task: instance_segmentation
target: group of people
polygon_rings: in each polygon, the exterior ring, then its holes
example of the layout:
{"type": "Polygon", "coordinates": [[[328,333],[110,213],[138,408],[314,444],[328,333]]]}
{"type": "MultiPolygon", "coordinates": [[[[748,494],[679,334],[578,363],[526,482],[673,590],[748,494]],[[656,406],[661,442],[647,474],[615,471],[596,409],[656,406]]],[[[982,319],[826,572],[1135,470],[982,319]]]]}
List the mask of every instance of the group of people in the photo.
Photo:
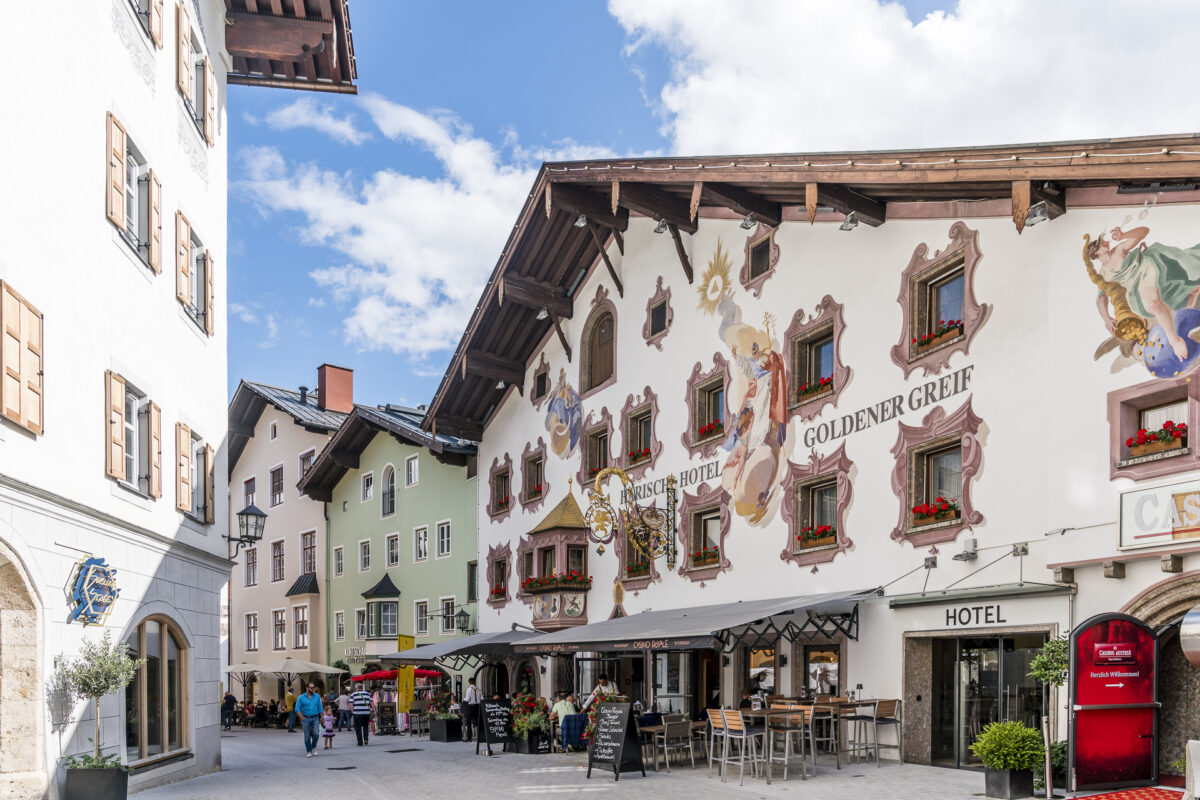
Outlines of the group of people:
{"type": "MultiPolygon", "coordinates": [[[[357,746],[368,746],[371,727],[371,720],[375,705],[373,697],[361,687],[350,693],[344,686],[338,694],[322,698],[315,684],[310,682],[303,693],[296,697],[290,686],[283,700],[266,702],[260,699],[257,703],[246,702],[242,710],[247,722],[258,717],[261,709],[268,718],[279,718],[281,724],[284,713],[288,722],[288,731],[294,731],[297,721],[303,733],[306,757],[316,756],[318,738],[324,738],[324,749],[332,749],[335,732],[354,728],[357,746]]],[[[238,707],[238,699],[228,690],[221,704],[223,729],[231,730],[238,707]]]]}

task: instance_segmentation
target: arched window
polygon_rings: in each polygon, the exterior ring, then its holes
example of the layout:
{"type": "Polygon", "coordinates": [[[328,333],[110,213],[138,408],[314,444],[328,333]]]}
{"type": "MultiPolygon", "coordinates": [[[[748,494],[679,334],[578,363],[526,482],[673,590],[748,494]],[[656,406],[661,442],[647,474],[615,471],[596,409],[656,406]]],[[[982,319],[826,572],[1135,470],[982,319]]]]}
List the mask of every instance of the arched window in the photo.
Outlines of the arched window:
{"type": "Polygon", "coordinates": [[[186,714],[187,710],[187,645],[175,626],[165,618],[151,617],[139,624],[126,639],[130,657],[147,659],[125,691],[125,723],[127,764],[187,748],[186,714]]]}
{"type": "Polygon", "coordinates": [[[390,464],[384,469],[383,476],[383,490],[381,496],[381,510],[383,518],[395,514],[395,499],[396,483],[395,470],[390,464]]]}
{"type": "Polygon", "coordinates": [[[591,325],[587,348],[588,369],[586,390],[600,385],[612,377],[614,368],[614,318],[611,312],[605,311],[596,318],[591,325]]]}

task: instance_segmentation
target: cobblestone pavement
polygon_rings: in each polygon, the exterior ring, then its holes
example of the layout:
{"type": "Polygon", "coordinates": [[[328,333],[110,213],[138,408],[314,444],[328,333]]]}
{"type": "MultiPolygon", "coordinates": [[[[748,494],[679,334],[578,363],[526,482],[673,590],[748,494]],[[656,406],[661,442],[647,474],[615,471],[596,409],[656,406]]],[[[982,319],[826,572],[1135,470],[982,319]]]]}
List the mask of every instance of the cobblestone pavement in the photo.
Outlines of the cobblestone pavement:
{"type": "Polygon", "coordinates": [[[707,763],[697,759],[697,767],[672,765],[672,772],[625,773],[617,783],[611,775],[594,770],[591,780],[586,778],[584,754],[476,756],[473,743],[444,744],[401,736],[375,736],[367,747],[355,747],[352,735],[337,734],[334,749],[306,759],[300,734],[271,730],[236,731],[222,734],[224,771],[141,792],[137,800],[291,800],[317,798],[324,800],[392,800],[398,797],[456,800],[586,796],[605,800],[683,798],[699,800],[734,797],[833,800],[874,797],[883,800],[972,800],[983,795],[983,776],[979,773],[884,762],[883,767],[851,765],[837,772],[830,757],[821,759],[816,776],[802,782],[796,772],[784,783],[779,766],[772,786],[747,773],[744,787],[737,787],[736,769],[727,784],[707,776],[707,763]]]}

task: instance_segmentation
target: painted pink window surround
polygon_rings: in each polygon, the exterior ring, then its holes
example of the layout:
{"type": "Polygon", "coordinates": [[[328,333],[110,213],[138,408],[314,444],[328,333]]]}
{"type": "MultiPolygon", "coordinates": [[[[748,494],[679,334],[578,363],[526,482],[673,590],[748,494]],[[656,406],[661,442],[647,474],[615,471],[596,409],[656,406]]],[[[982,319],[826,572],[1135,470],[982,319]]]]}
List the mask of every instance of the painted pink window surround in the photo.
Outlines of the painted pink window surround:
{"type": "Polygon", "coordinates": [[[535,409],[540,409],[542,405],[550,395],[552,388],[549,376],[549,365],[546,359],[545,352],[541,352],[538,364],[530,371],[531,381],[527,395],[531,403],[535,409]],[[546,391],[540,397],[536,397],[537,376],[544,373],[546,377],[546,391]]]}
{"type": "Polygon", "coordinates": [[[1200,466],[1200,458],[1190,432],[1200,430],[1200,380],[1174,379],[1155,379],[1107,393],[1107,414],[1109,425],[1110,479],[1125,478],[1140,480],[1164,477],[1195,470],[1200,466]],[[1132,458],[1124,441],[1134,436],[1139,427],[1140,411],[1187,399],[1187,420],[1172,420],[1187,423],[1189,434],[1187,446],[1178,451],[1137,458],[1132,458]]]}
{"type": "Polygon", "coordinates": [[[650,386],[646,386],[640,396],[628,395],[621,413],[622,465],[629,476],[635,480],[641,478],[646,471],[654,467],[662,450],[662,445],[658,435],[658,426],[659,418],[657,397],[650,386]],[[651,419],[651,429],[650,456],[632,464],[628,454],[633,447],[632,430],[630,424],[632,417],[642,415],[648,411],[651,419]]]}
{"type": "Polygon", "coordinates": [[[522,468],[521,481],[521,488],[518,499],[525,511],[530,512],[535,511],[542,506],[549,491],[550,484],[546,476],[547,459],[546,454],[547,450],[544,438],[539,436],[536,444],[526,443],[521,459],[522,468]],[[542,466],[541,484],[542,490],[540,494],[530,496],[526,472],[530,465],[531,461],[534,457],[540,457],[542,466]]]}
{"type": "Polygon", "coordinates": [[[744,262],[738,274],[740,284],[757,298],[761,296],[764,283],[775,274],[775,270],[780,256],[780,249],[775,240],[776,229],[759,221],[756,227],[746,238],[744,246],[744,262]],[[765,241],[768,248],[768,267],[766,271],[754,278],[750,278],[751,260],[751,251],[754,246],[765,241]]]}
{"type": "Polygon", "coordinates": [[[825,295],[808,318],[802,309],[796,312],[784,338],[784,357],[787,368],[793,375],[788,408],[789,419],[798,415],[803,423],[817,418],[828,404],[836,408],[838,399],[850,380],[853,371],[841,361],[841,341],[845,326],[843,315],[844,306],[836,301],[829,295],[825,295]],[[824,338],[827,334],[832,336],[833,354],[833,390],[796,399],[796,391],[806,382],[806,377],[797,373],[798,351],[816,339],[824,338]]]}
{"type": "Polygon", "coordinates": [[[624,526],[620,526],[614,539],[613,546],[618,558],[618,569],[617,582],[621,583],[625,590],[636,592],[646,589],[652,583],[661,581],[661,576],[657,569],[657,559],[648,559],[649,572],[644,575],[629,578],[626,571],[629,561],[628,557],[633,546],[627,540],[624,526]]]}
{"type": "Polygon", "coordinates": [[[852,540],[847,536],[845,520],[853,495],[852,469],[854,465],[845,452],[845,441],[832,453],[823,457],[814,450],[807,464],[789,463],[783,484],[783,501],[779,510],[788,530],[788,539],[780,555],[781,560],[801,566],[813,566],[814,573],[818,564],[833,562],[835,557],[853,546],[852,540]],[[802,492],[818,485],[827,484],[831,479],[836,485],[837,502],[835,543],[813,548],[802,548],[797,538],[809,521],[801,515],[798,490],[802,492]]]}
{"type": "Polygon", "coordinates": [[[607,435],[607,455],[606,462],[608,466],[619,466],[624,460],[618,461],[613,455],[614,443],[614,428],[611,414],[606,407],[602,407],[595,418],[593,412],[589,412],[581,428],[580,451],[580,467],[576,477],[581,487],[590,487],[596,476],[588,475],[589,463],[589,448],[591,444],[591,435],[603,430],[607,435]]]}
{"type": "Polygon", "coordinates": [[[705,582],[714,579],[732,565],[727,555],[726,540],[730,528],[731,516],[729,508],[730,494],[717,483],[711,489],[707,483],[702,483],[695,493],[683,492],[678,510],[679,518],[679,538],[681,546],[679,574],[694,582],[705,582]],[[692,529],[699,512],[718,509],[720,514],[719,555],[717,562],[711,565],[693,567],[691,561],[692,529]]]}
{"type": "Polygon", "coordinates": [[[656,291],[647,302],[646,311],[646,319],[642,328],[643,337],[647,345],[651,345],[662,351],[662,342],[670,331],[673,321],[673,310],[670,304],[671,290],[663,287],[663,277],[658,275],[656,283],[656,291]],[[651,316],[653,308],[660,304],[664,303],[665,319],[665,327],[657,333],[651,333],[651,316]]]}
{"type": "Polygon", "coordinates": [[[502,545],[489,545],[486,573],[487,581],[487,602],[489,606],[496,608],[504,607],[511,598],[513,589],[510,575],[512,574],[513,564],[511,545],[507,541],[502,545]],[[502,596],[493,595],[493,588],[503,579],[505,591],[502,596]],[[503,561],[505,566],[504,574],[500,574],[497,568],[499,561],[503,561]]]}
{"type": "Polygon", "coordinates": [[[592,300],[589,315],[583,327],[583,333],[580,343],[579,387],[581,400],[589,397],[616,382],[617,376],[619,349],[617,345],[618,327],[618,320],[615,306],[609,298],[609,290],[602,284],[597,287],[596,294],[592,300]],[[612,368],[610,376],[605,380],[595,385],[589,385],[591,366],[591,344],[596,324],[605,312],[611,314],[612,324],[612,338],[611,348],[612,368]]]}
{"type": "Polygon", "coordinates": [[[487,487],[488,495],[486,508],[489,516],[493,522],[500,522],[510,515],[515,504],[514,487],[513,481],[516,477],[513,468],[513,464],[510,454],[505,452],[502,462],[499,457],[495,457],[489,471],[489,478],[487,487]],[[502,509],[496,506],[495,488],[497,475],[506,471],[509,479],[508,491],[509,501],[506,507],[502,509]]]}
{"type": "Polygon", "coordinates": [[[719,376],[722,380],[726,394],[721,419],[727,428],[729,421],[728,398],[727,393],[730,382],[728,361],[719,352],[715,352],[713,358],[713,366],[710,370],[702,372],[702,362],[696,361],[687,383],[685,400],[688,410],[688,427],[680,439],[690,455],[705,458],[711,457],[725,437],[723,433],[700,439],[698,433],[699,426],[697,393],[700,387],[707,385],[719,376]]]}

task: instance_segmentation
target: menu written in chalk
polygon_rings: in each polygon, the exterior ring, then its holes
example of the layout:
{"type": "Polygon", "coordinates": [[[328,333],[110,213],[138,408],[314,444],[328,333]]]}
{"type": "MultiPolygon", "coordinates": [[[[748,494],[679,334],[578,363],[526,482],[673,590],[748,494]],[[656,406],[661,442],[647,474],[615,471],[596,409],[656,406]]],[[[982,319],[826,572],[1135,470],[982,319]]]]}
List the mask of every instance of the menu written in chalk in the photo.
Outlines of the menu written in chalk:
{"type": "Polygon", "coordinates": [[[589,744],[588,768],[587,777],[590,777],[593,765],[614,771],[614,780],[619,780],[620,773],[640,771],[645,777],[645,769],[630,703],[602,703],[597,706],[595,722],[595,731],[589,744]]]}
{"type": "Polygon", "coordinates": [[[502,700],[483,700],[480,707],[481,719],[478,729],[476,748],[476,753],[479,754],[479,744],[485,744],[485,754],[491,755],[493,746],[499,744],[507,751],[507,745],[512,737],[512,720],[510,707],[502,700]]]}

